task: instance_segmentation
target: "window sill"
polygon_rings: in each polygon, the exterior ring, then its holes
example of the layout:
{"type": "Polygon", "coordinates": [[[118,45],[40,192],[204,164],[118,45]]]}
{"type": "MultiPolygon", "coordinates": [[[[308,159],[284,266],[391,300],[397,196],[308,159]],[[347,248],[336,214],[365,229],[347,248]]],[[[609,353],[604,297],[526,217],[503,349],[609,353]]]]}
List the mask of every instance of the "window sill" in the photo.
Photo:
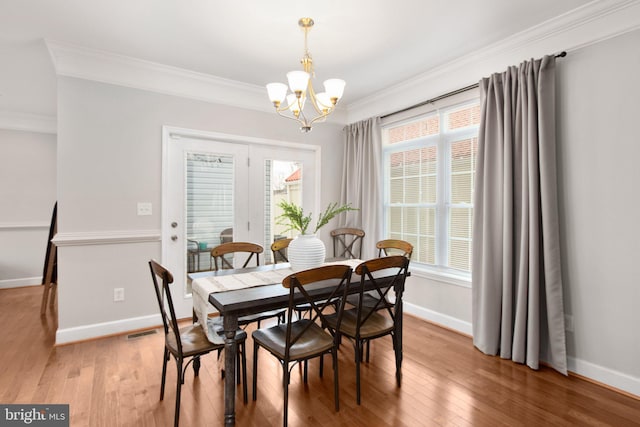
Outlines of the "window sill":
{"type": "Polygon", "coordinates": [[[413,276],[429,279],[444,283],[468,288],[472,288],[471,273],[466,273],[449,271],[445,271],[419,264],[410,264],[409,270],[413,276]]]}

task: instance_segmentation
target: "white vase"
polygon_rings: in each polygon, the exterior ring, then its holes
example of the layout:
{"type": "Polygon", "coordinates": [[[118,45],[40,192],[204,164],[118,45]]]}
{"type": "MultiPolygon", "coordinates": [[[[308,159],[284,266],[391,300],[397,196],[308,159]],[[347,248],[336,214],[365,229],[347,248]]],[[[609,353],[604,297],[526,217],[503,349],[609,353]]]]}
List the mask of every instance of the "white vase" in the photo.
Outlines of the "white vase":
{"type": "Polygon", "coordinates": [[[288,246],[288,258],[293,271],[300,271],[321,266],[325,259],[326,250],[323,242],[314,234],[304,234],[296,237],[288,246]]]}

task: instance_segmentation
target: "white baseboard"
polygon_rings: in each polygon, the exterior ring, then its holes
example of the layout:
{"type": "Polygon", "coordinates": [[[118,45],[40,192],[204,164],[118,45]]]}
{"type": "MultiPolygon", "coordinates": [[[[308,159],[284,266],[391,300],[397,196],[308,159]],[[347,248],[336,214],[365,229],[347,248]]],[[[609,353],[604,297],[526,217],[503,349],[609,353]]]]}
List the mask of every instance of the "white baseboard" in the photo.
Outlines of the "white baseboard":
{"type": "Polygon", "coordinates": [[[405,302],[403,305],[405,312],[416,316],[434,323],[440,324],[441,325],[468,335],[472,335],[472,326],[470,322],[466,322],[459,319],[412,304],[405,302]]]}
{"type": "Polygon", "coordinates": [[[152,315],[126,319],[63,329],[58,329],[56,333],[56,345],[70,343],[90,339],[131,331],[145,328],[156,327],[162,324],[160,314],[152,315]]]}
{"type": "MultiPolygon", "coordinates": [[[[582,360],[570,356],[567,358],[568,370],[571,372],[605,385],[622,391],[640,397],[640,378],[636,377],[582,360]]],[[[423,319],[446,327],[471,336],[472,334],[472,324],[468,322],[409,303],[404,302],[404,312],[414,315],[423,319]]]]}
{"type": "Polygon", "coordinates": [[[29,286],[36,286],[41,285],[42,277],[31,277],[27,278],[10,279],[0,280],[0,289],[5,289],[22,287],[29,286]]]}
{"type": "Polygon", "coordinates": [[[601,366],[569,356],[567,359],[568,370],[582,376],[634,395],[640,397],[640,378],[636,377],[601,366]]]}

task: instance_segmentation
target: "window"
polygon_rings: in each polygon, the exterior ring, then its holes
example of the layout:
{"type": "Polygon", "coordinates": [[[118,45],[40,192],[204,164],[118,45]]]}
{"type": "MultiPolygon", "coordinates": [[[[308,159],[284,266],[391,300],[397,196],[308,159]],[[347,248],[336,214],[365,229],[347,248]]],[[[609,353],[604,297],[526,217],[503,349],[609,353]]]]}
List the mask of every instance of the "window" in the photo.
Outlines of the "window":
{"type": "Polygon", "coordinates": [[[384,190],[385,235],[389,238],[406,240],[414,245],[412,261],[443,271],[471,273],[471,252],[474,176],[476,161],[480,108],[476,100],[426,114],[408,121],[388,125],[383,128],[384,190]]]}
{"type": "MultiPolygon", "coordinates": [[[[285,226],[278,224],[277,218],[281,215],[282,211],[279,205],[282,200],[294,203],[298,205],[302,205],[302,192],[303,166],[301,162],[276,160],[267,159],[265,162],[265,216],[264,220],[265,230],[265,234],[264,241],[269,245],[276,240],[295,237],[293,230],[285,231],[285,226]]],[[[265,246],[264,259],[265,264],[273,263],[272,254],[271,250],[265,246]]]]}

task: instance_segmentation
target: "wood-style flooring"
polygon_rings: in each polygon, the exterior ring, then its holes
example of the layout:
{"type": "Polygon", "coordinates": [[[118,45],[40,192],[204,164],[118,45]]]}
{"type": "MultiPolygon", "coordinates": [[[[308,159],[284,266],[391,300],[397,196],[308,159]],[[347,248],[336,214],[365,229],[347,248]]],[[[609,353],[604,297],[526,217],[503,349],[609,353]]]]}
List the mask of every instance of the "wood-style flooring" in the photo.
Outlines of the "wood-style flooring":
{"type": "MultiPolygon", "coordinates": [[[[295,366],[290,386],[289,421],[290,426],[350,426],[357,427],[404,426],[640,426],[640,401],[573,376],[565,377],[546,367],[537,371],[494,357],[489,357],[474,349],[470,338],[407,315],[405,319],[403,381],[401,388],[396,388],[393,353],[389,337],[371,344],[371,361],[362,368],[362,405],[356,406],[353,347],[344,341],[339,353],[340,385],[340,412],[334,412],[331,364],[326,362],[324,378],[318,378],[318,362],[311,362],[308,385],[303,384],[300,370],[295,366]]],[[[173,424],[175,391],[175,363],[169,363],[165,400],[159,401],[163,346],[163,331],[134,338],[122,335],[55,347],[56,312],[48,309],[46,317],[39,314],[42,286],[0,290],[0,403],[65,403],[70,405],[71,426],[169,426],[173,424]]],[[[199,378],[195,379],[190,367],[182,391],[181,426],[219,426],[223,420],[223,382],[219,373],[223,363],[211,355],[204,358],[199,378]]],[[[237,393],[237,426],[280,426],[282,409],[281,368],[275,358],[261,350],[259,361],[258,400],[245,405],[237,393]]],[[[252,354],[250,350],[248,360],[250,379],[252,354]]]]}

